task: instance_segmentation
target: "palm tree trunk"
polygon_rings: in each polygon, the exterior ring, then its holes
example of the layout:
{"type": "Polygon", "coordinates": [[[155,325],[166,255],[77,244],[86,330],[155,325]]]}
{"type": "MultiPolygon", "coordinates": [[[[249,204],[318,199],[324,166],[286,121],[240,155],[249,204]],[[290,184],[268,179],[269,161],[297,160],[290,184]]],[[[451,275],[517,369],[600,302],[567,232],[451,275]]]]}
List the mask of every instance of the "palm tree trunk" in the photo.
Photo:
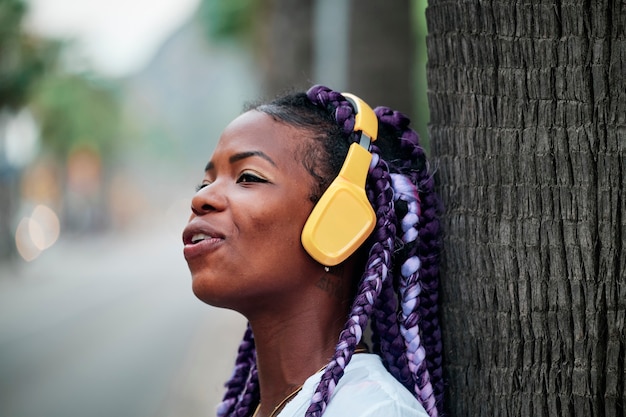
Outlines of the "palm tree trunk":
{"type": "Polygon", "coordinates": [[[438,184],[445,206],[445,230],[442,287],[445,367],[448,383],[447,402],[450,416],[624,416],[626,399],[626,246],[626,82],[626,4],[620,0],[505,2],[471,0],[456,2],[431,0],[428,9],[428,69],[431,147],[438,162],[438,184]]]}

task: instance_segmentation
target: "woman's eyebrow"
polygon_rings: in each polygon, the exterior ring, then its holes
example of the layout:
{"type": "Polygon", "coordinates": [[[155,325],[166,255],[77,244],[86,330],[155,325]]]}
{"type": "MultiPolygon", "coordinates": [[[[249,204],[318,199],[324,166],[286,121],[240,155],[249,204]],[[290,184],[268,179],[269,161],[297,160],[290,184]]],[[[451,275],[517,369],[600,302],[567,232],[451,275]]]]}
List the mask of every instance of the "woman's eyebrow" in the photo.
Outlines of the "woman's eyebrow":
{"type": "Polygon", "coordinates": [[[243,152],[232,155],[229,159],[229,162],[232,163],[239,161],[243,159],[251,157],[256,156],[260,157],[266,160],[276,167],[276,165],[274,161],[266,154],[261,151],[249,151],[247,152],[243,152]]]}
{"type": "MultiPolygon", "coordinates": [[[[276,163],[271,159],[268,155],[261,151],[249,151],[245,152],[241,152],[233,155],[229,157],[229,163],[233,163],[250,157],[257,156],[262,158],[270,162],[273,166],[277,167],[276,163]]],[[[213,169],[214,165],[212,161],[209,161],[205,168],[205,172],[213,169]]]]}

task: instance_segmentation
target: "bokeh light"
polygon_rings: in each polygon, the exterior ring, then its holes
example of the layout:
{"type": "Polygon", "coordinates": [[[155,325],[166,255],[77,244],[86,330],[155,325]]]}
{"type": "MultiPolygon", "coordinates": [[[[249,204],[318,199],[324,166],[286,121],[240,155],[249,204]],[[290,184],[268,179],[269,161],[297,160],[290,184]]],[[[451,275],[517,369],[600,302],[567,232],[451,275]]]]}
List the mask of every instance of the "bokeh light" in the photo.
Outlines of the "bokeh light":
{"type": "Polygon", "coordinates": [[[41,233],[35,240],[34,234],[31,230],[31,235],[36,246],[42,251],[50,247],[58,240],[60,233],[60,222],[58,217],[52,209],[44,205],[39,204],[33,211],[31,218],[31,224],[36,223],[41,233]]]}
{"type": "Polygon", "coordinates": [[[33,209],[31,216],[23,217],[16,228],[15,237],[15,242],[17,250],[20,255],[25,261],[29,262],[35,259],[45,250],[51,247],[58,239],[60,235],[60,221],[56,213],[50,207],[40,204],[33,209]]]}

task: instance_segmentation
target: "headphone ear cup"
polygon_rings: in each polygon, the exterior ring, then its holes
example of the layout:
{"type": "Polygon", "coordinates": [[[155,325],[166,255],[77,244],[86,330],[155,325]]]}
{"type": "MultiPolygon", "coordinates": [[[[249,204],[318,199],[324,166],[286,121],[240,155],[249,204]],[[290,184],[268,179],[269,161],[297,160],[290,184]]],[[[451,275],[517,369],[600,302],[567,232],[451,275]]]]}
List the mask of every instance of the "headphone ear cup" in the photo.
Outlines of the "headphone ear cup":
{"type": "Polygon", "coordinates": [[[302,232],[301,241],[306,251],[316,260],[320,263],[327,266],[333,266],[342,262],[357,250],[372,232],[376,219],[375,214],[367,197],[363,186],[371,158],[371,154],[356,143],[351,145],[349,152],[339,175],[331,184],[317,203],[306,222],[302,232]]]}
{"type": "Polygon", "coordinates": [[[301,239],[304,249],[318,262],[327,266],[333,266],[342,262],[358,249],[371,233],[375,225],[376,217],[365,193],[365,183],[372,156],[369,150],[370,141],[375,141],[378,134],[378,120],[375,113],[370,106],[358,97],[349,93],[341,93],[351,103],[355,111],[355,119],[354,132],[361,131],[360,143],[352,143],[339,174],[324,193],[312,211],[303,228],[301,239]]]}

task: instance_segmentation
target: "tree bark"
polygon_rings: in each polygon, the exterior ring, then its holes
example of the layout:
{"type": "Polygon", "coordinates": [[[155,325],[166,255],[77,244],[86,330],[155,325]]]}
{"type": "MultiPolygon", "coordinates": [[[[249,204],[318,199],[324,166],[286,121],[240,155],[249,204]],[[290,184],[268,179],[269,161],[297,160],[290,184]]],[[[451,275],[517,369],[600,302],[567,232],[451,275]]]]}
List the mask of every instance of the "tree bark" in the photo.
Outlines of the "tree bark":
{"type": "Polygon", "coordinates": [[[431,0],[428,9],[428,69],[431,147],[438,165],[437,180],[445,208],[443,223],[445,230],[441,291],[445,373],[447,380],[447,405],[449,416],[624,416],[626,399],[626,250],[624,243],[626,232],[626,82],[626,2],[617,0],[565,1],[457,1],[431,0]]]}

